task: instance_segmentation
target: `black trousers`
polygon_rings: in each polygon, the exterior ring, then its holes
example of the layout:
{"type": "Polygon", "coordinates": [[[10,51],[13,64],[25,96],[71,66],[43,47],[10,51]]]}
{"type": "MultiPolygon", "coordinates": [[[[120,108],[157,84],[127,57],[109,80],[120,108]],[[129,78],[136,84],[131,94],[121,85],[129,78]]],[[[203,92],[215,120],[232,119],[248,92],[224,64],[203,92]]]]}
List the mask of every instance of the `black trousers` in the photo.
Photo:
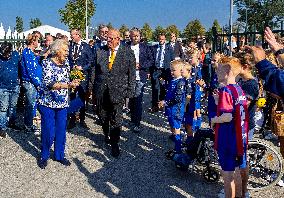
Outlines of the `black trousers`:
{"type": "MultiPolygon", "coordinates": [[[[84,106],[80,108],[79,112],[79,116],[80,122],[81,122],[85,121],[86,109],[85,105],[85,101],[86,93],[82,86],[81,85],[77,87],[74,92],[70,94],[70,100],[72,100],[76,98],[77,96],[77,94],[80,99],[81,99],[84,104],[84,106]]],[[[73,123],[77,122],[76,121],[75,113],[71,113],[73,114],[70,114],[70,120],[69,122],[73,123]]]]}
{"type": "Polygon", "coordinates": [[[151,75],[152,93],[152,108],[154,107],[158,107],[158,102],[165,99],[167,86],[168,85],[171,78],[171,73],[170,69],[158,68],[152,68],[151,71],[151,75]]]}
{"type": "Polygon", "coordinates": [[[123,119],[123,108],[124,100],[123,100],[119,103],[113,103],[110,98],[109,91],[110,90],[106,89],[103,94],[103,97],[99,98],[96,99],[96,112],[99,117],[102,124],[103,131],[105,136],[108,137],[109,135],[110,139],[110,143],[111,145],[116,144],[119,142],[121,130],[121,127],[123,119]]]}

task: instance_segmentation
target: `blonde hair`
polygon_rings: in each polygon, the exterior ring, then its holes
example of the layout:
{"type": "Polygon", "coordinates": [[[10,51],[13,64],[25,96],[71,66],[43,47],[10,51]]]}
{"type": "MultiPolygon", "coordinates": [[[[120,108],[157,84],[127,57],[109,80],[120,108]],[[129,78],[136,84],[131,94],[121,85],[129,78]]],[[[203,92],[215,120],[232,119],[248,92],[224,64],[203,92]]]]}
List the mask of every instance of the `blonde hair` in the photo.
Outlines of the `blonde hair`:
{"type": "Polygon", "coordinates": [[[39,40],[39,37],[37,35],[33,34],[28,34],[26,41],[26,44],[29,45],[30,45],[35,41],[39,40]]]}
{"type": "Polygon", "coordinates": [[[225,56],[219,59],[221,60],[219,62],[221,67],[219,67],[226,72],[227,75],[231,70],[233,72],[234,76],[237,76],[241,71],[242,65],[239,59],[234,57],[229,57],[225,56]]]}
{"type": "Polygon", "coordinates": [[[171,62],[171,67],[172,67],[176,68],[177,67],[181,69],[187,65],[188,64],[191,68],[191,65],[184,61],[180,60],[174,60],[172,61],[171,62]]]}

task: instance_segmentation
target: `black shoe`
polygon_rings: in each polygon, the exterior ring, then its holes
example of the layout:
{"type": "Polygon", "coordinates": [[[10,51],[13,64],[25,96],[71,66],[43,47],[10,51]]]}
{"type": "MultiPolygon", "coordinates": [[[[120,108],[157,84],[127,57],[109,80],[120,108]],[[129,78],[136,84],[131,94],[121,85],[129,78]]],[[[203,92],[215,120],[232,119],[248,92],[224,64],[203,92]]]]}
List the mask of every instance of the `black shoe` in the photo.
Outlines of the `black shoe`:
{"type": "Polygon", "coordinates": [[[70,130],[71,129],[75,128],[76,126],[75,122],[69,122],[67,128],[68,129],[70,130]]]}
{"type": "Polygon", "coordinates": [[[120,155],[120,152],[118,144],[113,144],[111,147],[111,155],[116,158],[120,155]]]}
{"type": "Polygon", "coordinates": [[[71,164],[71,163],[68,159],[64,158],[61,160],[54,160],[60,163],[65,166],[70,166],[71,164]]]}
{"type": "Polygon", "coordinates": [[[106,144],[110,144],[110,140],[109,136],[105,136],[105,139],[104,140],[106,144]]]}
{"type": "Polygon", "coordinates": [[[48,163],[47,164],[47,160],[41,160],[41,158],[38,162],[38,166],[42,169],[45,169],[46,168],[48,163]]]}
{"type": "Polygon", "coordinates": [[[6,134],[7,135],[5,130],[0,130],[0,137],[6,138],[6,134]]]}
{"type": "Polygon", "coordinates": [[[151,107],[153,108],[149,108],[148,111],[148,112],[153,113],[155,113],[159,111],[159,108],[157,107],[151,107]]]}
{"type": "Polygon", "coordinates": [[[86,121],[81,121],[80,123],[80,127],[84,128],[85,129],[89,129],[89,128],[85,122],[86,121]]]}
{"type": "Polygon", "coordinates": [[[11,123],[7,126],[10,128],[14,130],[17,130],[20,131],[25,129],[22,127],[17,126],[15,123],[11,123]]]}
{"type": "Polygon", "coordinates": [[[133,128],[133,132],[135,133],[139,133],[141,129],[141,127],[137,125],[133,128]]]}

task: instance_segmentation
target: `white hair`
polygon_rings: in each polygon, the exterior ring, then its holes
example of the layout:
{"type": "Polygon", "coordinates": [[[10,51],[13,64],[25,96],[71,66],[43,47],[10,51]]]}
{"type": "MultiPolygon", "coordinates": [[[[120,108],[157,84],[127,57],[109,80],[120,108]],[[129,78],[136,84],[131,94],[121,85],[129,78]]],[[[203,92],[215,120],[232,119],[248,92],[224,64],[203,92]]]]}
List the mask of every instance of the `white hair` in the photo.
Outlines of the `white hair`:
{"type": "Polygon", "coordinates": [[[66,40],[62,39],[57,39],[51,43],[50,48],[50,52],[52,56],[56,55],[60,49],[62,49],[63,46],[68,46],[68,42],[66,40]]]}

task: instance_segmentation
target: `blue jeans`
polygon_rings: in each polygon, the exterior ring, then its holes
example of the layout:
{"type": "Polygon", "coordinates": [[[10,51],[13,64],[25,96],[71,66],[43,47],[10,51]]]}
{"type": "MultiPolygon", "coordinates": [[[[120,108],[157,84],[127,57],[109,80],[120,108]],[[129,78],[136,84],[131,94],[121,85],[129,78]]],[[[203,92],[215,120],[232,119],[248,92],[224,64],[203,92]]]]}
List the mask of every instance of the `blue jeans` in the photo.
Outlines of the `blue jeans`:
{"type": "Polygon", "coordinates": [[[24,122],[25,126],[30,127],[34,126],[33,125],[33,118],[35,115],[35,110],[37,95],[37,91],[34,85],[29,82],[24,81],[23,84],[23,89],[25,97],[25,105],[24,110],[25,108],[24,118],[24,122]]]}
{"type": "Polygon", "coordinates": [[[139,82],[141,81],[137,81],[136,84],[136,92],[134,97],[129,99],[131,100],[129,102],[131,117],[131,122],[138,126],[140,125],[140,122],[142,118],[142,111],[143,113],[142,104],[143,100],[144,84],[140,84],[139,82]]]}
{"type": "Polygon", "coordinates": [[[11,122],[12,122],[16,120],[16,107],[19,95],[19,86],[17,86],[13,89],[1,89],[0,87],[0,129],[6,129],[7,127],[7,125],[8,117],[11,122]]]}
{"type": "Polygon", "coordinates": [[[61,160],[64,158],[64,154],[66,139],[66,134],[67,112],[67,108],[52,108],[41,105],[38,106],[41,116],[41,159],[44,160],[48,160],[50,155],[50,150],[53,143],[54,141],[54,155],[56,160],[61,160]]]}

